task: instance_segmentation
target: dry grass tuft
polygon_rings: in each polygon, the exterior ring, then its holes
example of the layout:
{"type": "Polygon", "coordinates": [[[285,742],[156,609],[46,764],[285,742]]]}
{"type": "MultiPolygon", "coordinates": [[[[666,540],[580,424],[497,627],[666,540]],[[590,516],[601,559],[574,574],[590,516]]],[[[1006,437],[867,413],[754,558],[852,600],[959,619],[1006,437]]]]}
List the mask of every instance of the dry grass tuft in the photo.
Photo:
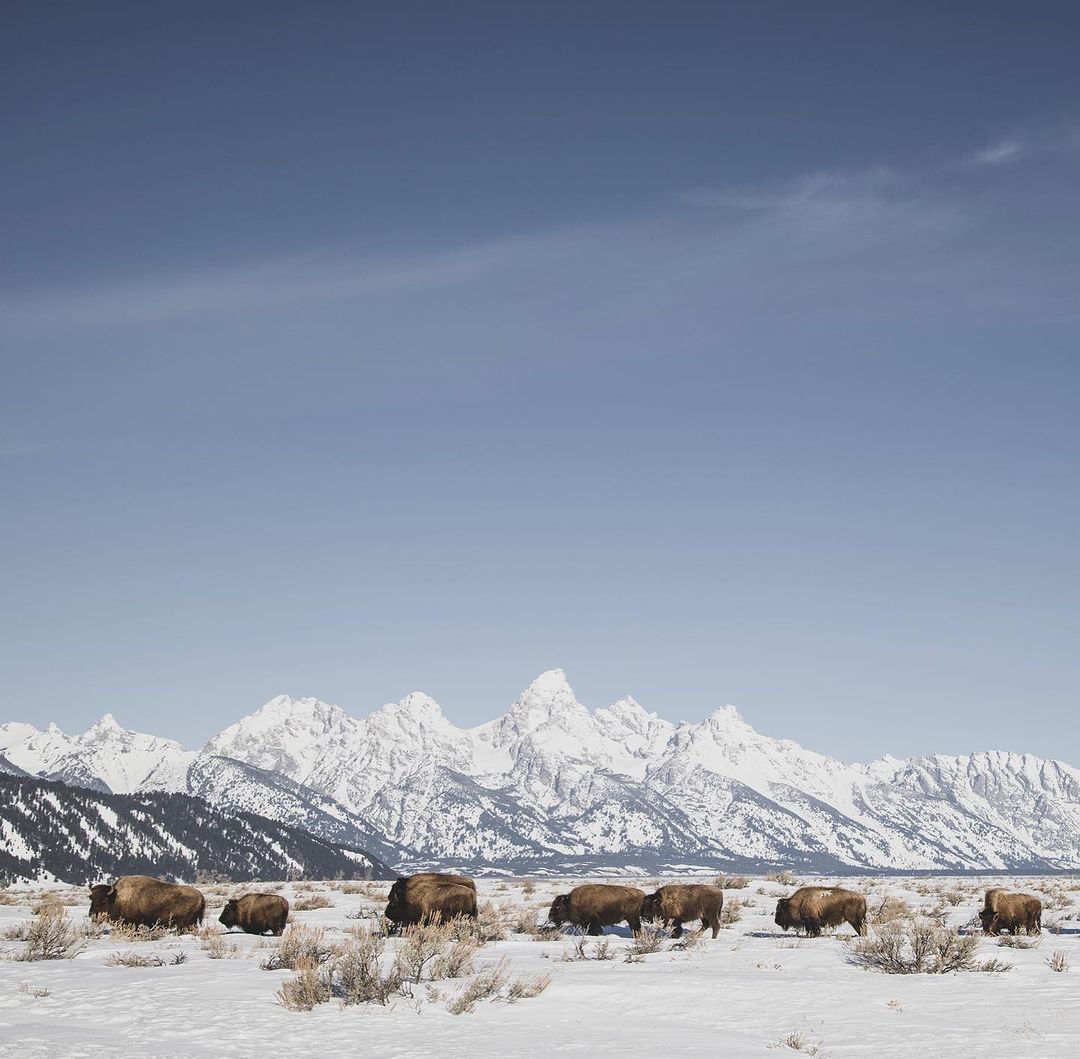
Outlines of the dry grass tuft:
{"type": "Polygon", "coordinates": [[[743,908],[748,904],[738,898],[725,899],[721,909],[720,922],[722,927],[730,926],[741,920],[743,908]]]}
{"type": "Polygon", "coordinates": [[[507,986],[506,995],[507,1000],[512,1003],[520,999],[527,999],[536,997],[545,991],[551,983],[551,974],[545,974],[530,979],[524,978],[518,978],[511,981],[507,986]]]}
{"type": "Polygon", "coordinates": [[[771,1049],[787,1048],[812,1056],[820,1054],[820,1044],[813,1041],[801,1030],[794,1030],[785,1037],[774,1042],[767,1047],[771,1049]]]}
{"type": "Polygon", "coordinates": [[[330,898],[321,894],[313,894],[313,895],[296,899],[290,903],[290,907],[291,911],[298,912],[311,911],[320,909],[333,907],[334,903],[330,898]]]}
{"type": "Polygon", "coordinates": [[[1069,968],[1068,954],[1063,950],[1055,950],[1048,960],[1048,965],[1052,971],[1059,972],[1067,972],[1069,968]]]}
{"type": "Polygon", "coordinates": [[[21,994],[28,995],[37,998],[44,998],[51,995],[51,991],[47,988],[31,988],[27,982],[21,982],[16,990],[21,994]]]}

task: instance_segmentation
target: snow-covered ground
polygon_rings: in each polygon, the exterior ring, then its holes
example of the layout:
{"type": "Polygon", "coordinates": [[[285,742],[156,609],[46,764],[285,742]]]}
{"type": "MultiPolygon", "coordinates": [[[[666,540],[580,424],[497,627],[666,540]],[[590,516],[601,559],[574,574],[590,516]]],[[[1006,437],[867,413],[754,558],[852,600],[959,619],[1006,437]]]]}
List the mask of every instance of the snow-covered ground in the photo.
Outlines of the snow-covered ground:
{"type": "MultiPolygon", "coordinates": [[[[231,935],[236,954],[212,960],[205,936],[170,936],[149,943],[99,937],[72,960],[18,962],[19,941],[0,939],[0,1054],[14,1056],[234,1056],[359,1054],[392,1057],[507,1057],[558,1054],[641,1056],[760,1056],[794,1054],[793,1043],[818,1056],[1005,1057],[1076,1056],[1080,1037],[1080,878],[932,879],[866,877],[841,883],[867,893],[871,913],[889,895],[924,911],[937,910],[953,927],[970,924],[990,883],[1037,893],[1044,899],[1044,934],[1035,948],[1015,949],[981,938],[979,959],[999,958],[1013,967],[1006,973],[969,972],[944,975],[894,975],[860,969],[847,961],[849,927],[816,940],[784,935],[772,923],[776,899],[794,888],[773,880],[753,878],[745,888],[725,890],[725,900],[744,902],[739,920],[683,949],[667,939],[660,950],[628,963],[629,930],[611,927],[610,960],[566,960],[577,938],[536,939],[522,932],[480,949],[478,969],[506,958],[513,976],[551,975],[550,987],[532,999],[481,1001],[472,1013],[453,1015],[446,1007],[467,981],[439,981],[437,999],[422,985],[411,1000],[343,1007],[333,1000],[307,1012],[292,1012],[275,1003],[275,991],[295,973],[260,969],[277,940],[231,935]],[[109,966],[110,955],[133,951],[159,956],[162,966],[109,966]],[[1056,951],[1064,952],[1072,969],[1056,973],[1048,963],[1056,951]]],[[[330,941],[345,941],[347,930],[377,924],[388,885],[327,882],[256,886],[294,899],[324,894],[333,905],[294,913],[294,922],[326,928],[330,941]]],[[[507,923],[518,920],[524,907],[542,922],[552,896],[581,880],[484,880],[477,883],[481,900],[504,910],[507,923]]],[[[12,936],[47,888],[38,886],[0,892],[0,934],[12,936]]],[[[211,887],[207,924],[215,924],[225,897],[247,887],[211,887]]],[[[53,892],[77,902],[68,909],[74,923],[85,921],[84,891],[53,887],[53,892]]],[[[599,939],[589,938],[583,951],[594,956],[599,939]]]]}

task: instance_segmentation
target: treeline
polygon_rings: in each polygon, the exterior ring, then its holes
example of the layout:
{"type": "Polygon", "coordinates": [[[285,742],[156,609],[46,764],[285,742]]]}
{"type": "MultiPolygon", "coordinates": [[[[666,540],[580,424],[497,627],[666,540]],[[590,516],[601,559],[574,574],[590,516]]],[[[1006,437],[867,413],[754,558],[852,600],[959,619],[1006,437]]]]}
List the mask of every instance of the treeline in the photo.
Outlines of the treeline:
{"type": "Polygon", "coordinates": [[[0,882],[38,878],[43,871],[65,882],[82,885],[131,873],[188,881],[208,873],[239,880],[298,878],[393,878],[395,873],[376,857],[363,850],[333,843],[256,814],[217,810],[200,798],[162,791],[118,796],[34,778],[0,774],[0,882]]]}

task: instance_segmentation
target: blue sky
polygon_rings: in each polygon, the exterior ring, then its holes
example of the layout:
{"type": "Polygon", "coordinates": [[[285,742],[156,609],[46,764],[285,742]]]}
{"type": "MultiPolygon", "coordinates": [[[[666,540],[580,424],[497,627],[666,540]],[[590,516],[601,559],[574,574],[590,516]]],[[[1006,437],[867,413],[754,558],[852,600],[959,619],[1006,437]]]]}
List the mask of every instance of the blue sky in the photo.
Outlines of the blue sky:
{"type": "Polygon", "coordinates": [[[100,714],[195,745],[277,692],[318,695],[360,714],[419,687],[463,725],[495,716],[539,670],[561,665],[592,707],[628,694],[675,721],[733,701],[756,727],[847,758],[998,747],[1080,761],[1078,548],[1080,416],[1080,78],[1074,56],[1080,17],[1070,5],[604,5],[358,5],[14,4],[0,47],[2,117],[0,298],[3,716],[82,729],[100,714]]]}

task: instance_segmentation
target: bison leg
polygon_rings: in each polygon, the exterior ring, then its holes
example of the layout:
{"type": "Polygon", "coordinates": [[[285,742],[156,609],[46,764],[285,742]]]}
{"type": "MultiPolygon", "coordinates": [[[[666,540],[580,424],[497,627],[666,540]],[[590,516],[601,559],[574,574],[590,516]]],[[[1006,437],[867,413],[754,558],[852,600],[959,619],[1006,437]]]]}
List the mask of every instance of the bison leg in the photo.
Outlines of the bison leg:
{"type": "Polygon", "coordinates": [[[672,923],[672,927],[671,938],[677,938],[681,937],[683,933],[682,922],[680,918],[673,918],[672,923]]]}
{"type": "Polygon", "coordinates": [[[637,916],[632,916],[627,918],[627,922],[633,935],[636,936],[641,932],[641,919],[637,916]]]}
{"type": "Polygon", "coordinates": [[[597,921],[590,921],[587,926],[586,934],[592,936],[598,936],[603,934],[603,930],[601,924],[597,921]]]}
{"type": "Polygon", "coordinates": [[[860,937],[865,936],[866,932],[865,918],[857,916],[848,922],[860,937]]]}
{"type": "Polygon", "coordinates": [[[819,937],[821,934],[821,924],[815,920],[810,920],[805,923],[805,926],[807,937],[819,937]]]}
{"type": "Polygon", "coordinates": [[[712,931],[712,938],[716,940],[721,925],[719,916],[713,916],[711,920],[703,920],[703,927],[711,927],[712,931]]]}

